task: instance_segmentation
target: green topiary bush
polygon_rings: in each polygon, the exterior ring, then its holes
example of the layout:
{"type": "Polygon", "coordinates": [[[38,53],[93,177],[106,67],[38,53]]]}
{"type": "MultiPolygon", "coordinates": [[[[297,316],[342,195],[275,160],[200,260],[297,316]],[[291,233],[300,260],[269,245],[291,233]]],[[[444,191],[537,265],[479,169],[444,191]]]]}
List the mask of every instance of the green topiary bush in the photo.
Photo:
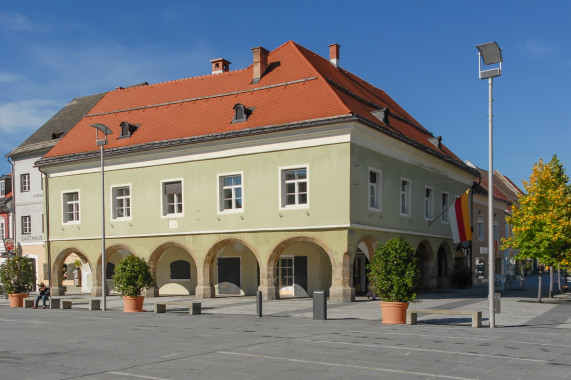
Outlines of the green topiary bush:
{"type": "Polygon", "coordinates": [[[421,275],[414,249],[404,240],[400,238],[393,238],[383,246],[379,244],[376,249],[370,264],[368,266],[369,272],[368,277],[373,291],[386,302],[415,302],[420,291],[421,283],[421,275]]]}
{"type": "Polygon", "coordinates": [[[35,271],[32,264],[32,260],[26,257],[20,256],[16,256],[8,259],[0,266],[0,280],[4,289],[7,294],[21,294],[30,292],[35,281],[35,271]]]}
{"type": "Polygon", "coordinates": [[[148,289],[154,285],[154,281],[152,277],[149,265],[142,259],[132,255],[126,257],[117,264],[115,268],[115,273],[113,277],[115,289],[124,296],[131,297],[135,297],[140,296],[144,289],[148,289]]]}

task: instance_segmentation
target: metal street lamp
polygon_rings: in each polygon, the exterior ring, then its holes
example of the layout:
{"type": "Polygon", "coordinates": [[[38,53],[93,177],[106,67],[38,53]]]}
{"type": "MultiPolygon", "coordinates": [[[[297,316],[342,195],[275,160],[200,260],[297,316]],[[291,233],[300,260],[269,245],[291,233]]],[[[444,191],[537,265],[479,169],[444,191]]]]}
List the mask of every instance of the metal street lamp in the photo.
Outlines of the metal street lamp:
{"type": "Polygon", "coordinates": [[[488,101],[489,103],[489,111],[488,115],[489,123],[489,143],[488,196],[488,245],[489,271],[489,314],[490,328],[495,328],[495,285],[494,254],[493,204],[493,110],[492,106],[493,102],[492,92],[493,86],[493,78],[501,75],[503,59],[501,49],[495,41],[476,45],[478,50],[479,74],[479,79],[488,79],[489,95],[488,101]],[[499,64],[499,67],[495,67],[487,70],[482,70],[482,61],[485,66],[499,64]]]}
{"type": "Polygon", "coordinates": [[[102,302],[101,307],[104,312],[106,309],[106,274],[105,239],[105,198],[104,175],[104,146],[108,143],[107,136],[113,132],[105,125],[97,123],[88,126],[96,128],[96,142],[99,147],[100,145],[101,169],[101,191],[102,207],[101,211],[102,219],[102,274],[101,278],[102,284],[102,302]],[[99,135],[100,131],[103,135],[103,139],[99,139],[99,135]]]}

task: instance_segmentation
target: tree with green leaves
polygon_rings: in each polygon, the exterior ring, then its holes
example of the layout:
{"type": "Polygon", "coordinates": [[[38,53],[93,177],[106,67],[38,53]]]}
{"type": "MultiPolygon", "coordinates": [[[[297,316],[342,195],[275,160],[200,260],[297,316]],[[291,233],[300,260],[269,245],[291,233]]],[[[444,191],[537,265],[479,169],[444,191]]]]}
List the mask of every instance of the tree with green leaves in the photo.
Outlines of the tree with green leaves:
{"type": "MultiPolygon", "coordinates": [[[[544,163],[542,159],[534,165],[529,180],[522,182],[527,193],[519,197],[518,205],[514,205],[512,215],[507,217],[507,221],[512,227],[512,235],[508,238],[503,240],[503,249],[512,248],[519,251],[515,259],[536,259],[541,263],[552,268],[557,265],[569,260],[571,249],[571,188],[569,184],[569,178],[566,174],[562,164],[555,154],[549,163],[544,163]]],[[[541,301],[541,280],[540,278],[538,300],[541,301]]]]}

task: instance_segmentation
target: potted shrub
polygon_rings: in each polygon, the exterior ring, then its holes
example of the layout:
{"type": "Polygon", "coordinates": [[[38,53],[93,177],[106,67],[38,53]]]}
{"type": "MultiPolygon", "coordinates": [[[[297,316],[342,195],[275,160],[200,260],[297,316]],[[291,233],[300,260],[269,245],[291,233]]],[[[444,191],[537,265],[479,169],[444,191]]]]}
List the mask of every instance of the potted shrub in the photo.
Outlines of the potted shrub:
{"type": "Polygon", "coordinates": [[[381,298],[382,323],[387,324],[402,324],[406,322],[406,312],[409,303],[416,301],[420,290],[421,280],[420,271],[414,249],[404,240],[400,238],[394,238],[387,242],[384,246],[378,245],[371,261],[368,267],[370,271],[368,275],[372,290],[381,298]]]}
{"type": "Polygon", "coordinates": [[[143,311],[143,306],[144,296],[140,296],[144,290],[154,286],[154,281],[151,274],[150,268],[146,261],[136,256],[131,255],[126,257],[117,264],[115,268],[115,273],[113,277],[115,289],[123,295],[124,303],[124,312],[134,312],[143,311]]]}
{"type": "Polygon", "coordinates": [[[5,292],[9,295],[10,303],[10,307],[23,307],[23,298],[27,298],[29,291],[31,291],[35,280],[35,271],[32,264],[32,260],[26,257],[20,256],[14,256],[16,257],[8,258],[0,267],[0,280],[5,292]]]}

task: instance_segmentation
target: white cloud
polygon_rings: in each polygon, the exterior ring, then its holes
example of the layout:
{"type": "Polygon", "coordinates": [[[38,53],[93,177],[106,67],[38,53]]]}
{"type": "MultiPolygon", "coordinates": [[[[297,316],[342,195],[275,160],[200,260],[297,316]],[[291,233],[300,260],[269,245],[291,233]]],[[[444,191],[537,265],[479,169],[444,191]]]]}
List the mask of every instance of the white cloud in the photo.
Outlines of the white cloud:
{"type": "Polygon", "coordinates": [[[19,32],[24,31],[32,31],[36,30],[35,24],[29,19],[25,16],[21,14],[15,13],[0,13],[0,27],[3,27],[8,30],[13,31],[19,32]]]}
{"type": "Polygon", "coordinates": [[[0,83],[9,84],[14,83],[20,80],[22,78],[18,75],[13,73],[5,72],[0,72],[0,83]]]}
{"type": "Polygon", "coordinates": [[[0,104],[0,133],[13,134],[23,134],[35,131],[54,115],[59,109],[61,105],[54,100],[36,99],[6,103],[0,104]]]}
{"type": "Polygon", "coordinates": [[[522,46],[522,50],[527,53],[535,55],[553,55],[559,52],[558,46],[550,44],[540,43],[536,41],[529,41],[522,46]]]}

